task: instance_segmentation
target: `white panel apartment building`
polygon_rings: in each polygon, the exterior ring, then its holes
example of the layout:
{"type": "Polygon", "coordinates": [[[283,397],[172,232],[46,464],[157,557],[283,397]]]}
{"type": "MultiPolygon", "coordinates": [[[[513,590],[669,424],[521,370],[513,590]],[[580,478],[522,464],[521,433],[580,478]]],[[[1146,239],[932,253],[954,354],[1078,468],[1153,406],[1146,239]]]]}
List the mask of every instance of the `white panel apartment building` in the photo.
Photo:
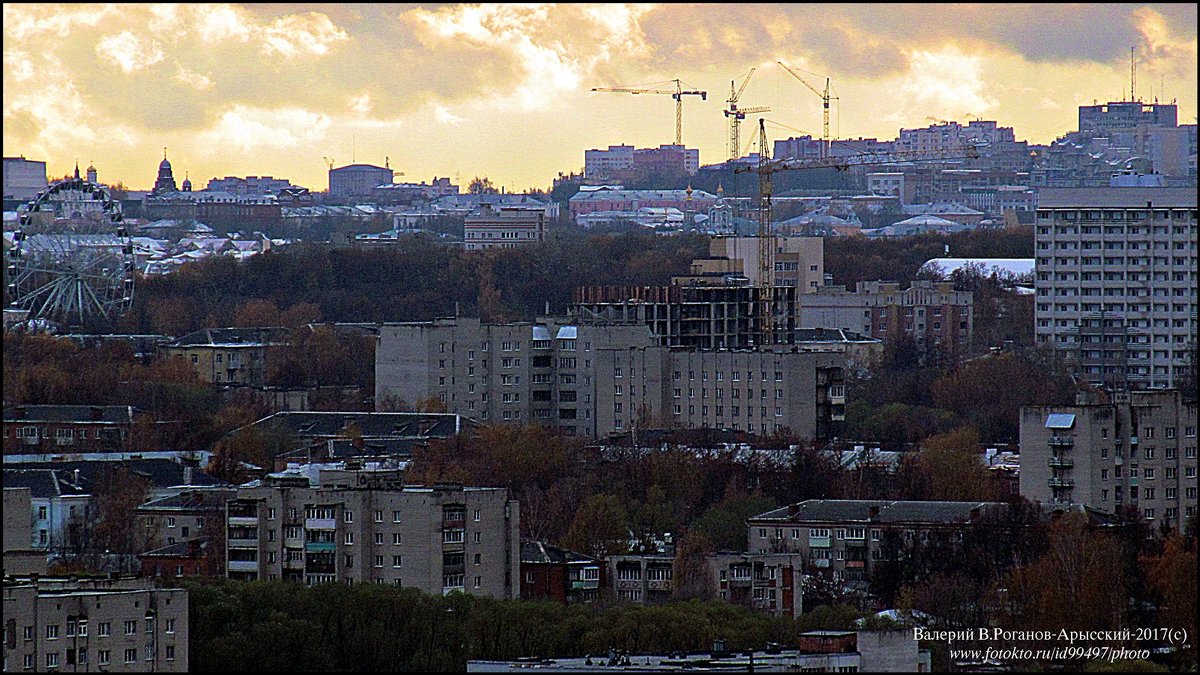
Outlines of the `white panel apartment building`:
{"type": "Polygon", "coordinates": [[[1124,507],[1134,506],[1156,529],[1166,526],[1179,532],[1197,511],[1197,401],[1185,401],[1178,390],[1151,391],[1115,392],[1109,402],[1080,403],[1074,406],[1034,406],[1022,408],[1020,426],[1021,471],[1020,494],[1027,499],[1044,503],[1075,503],[1112,513],[1124,507]]]}
{"type": "Polygon", "coordinates": [[[1194,188],[1064,188],[1042,190],[1035,228],[1036,282],[1035,331],[1038,342],[1065,352],[1090,381],[1120,388],[1173,386],[1191,368],[1190,351],[1195,347],[1197,328],[1197,194],[1194,188]]]}

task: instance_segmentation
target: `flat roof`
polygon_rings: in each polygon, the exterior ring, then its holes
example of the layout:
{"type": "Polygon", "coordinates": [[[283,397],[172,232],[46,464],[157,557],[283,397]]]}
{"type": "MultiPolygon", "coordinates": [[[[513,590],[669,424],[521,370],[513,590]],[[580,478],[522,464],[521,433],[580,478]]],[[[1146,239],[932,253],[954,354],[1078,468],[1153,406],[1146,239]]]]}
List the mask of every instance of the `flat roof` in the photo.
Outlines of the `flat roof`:
{"type": "Polygon", "coordinates": [[[1147,201],[1152,202],[1153,206],[1162,208],[1181,207],[1197,208],[1197,190],[1191,187],[1093,187],[1091,188],[1042,188],[1039,194],[1038,208],[1101,208],[1105,207],[1144,208],[1147,201]]]}

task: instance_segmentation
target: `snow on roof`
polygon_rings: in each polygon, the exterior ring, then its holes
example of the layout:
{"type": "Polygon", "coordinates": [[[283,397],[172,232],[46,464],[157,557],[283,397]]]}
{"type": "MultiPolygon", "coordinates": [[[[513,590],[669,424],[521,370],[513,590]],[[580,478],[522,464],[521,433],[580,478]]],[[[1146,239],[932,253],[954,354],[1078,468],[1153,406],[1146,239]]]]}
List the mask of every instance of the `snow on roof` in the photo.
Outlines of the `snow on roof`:
{"type": "Polygon", "coordinates": [[[982,267],[984,274],[1010,274],[1016,276],[1032,275],[1035,270],[1035,258],[936,258],[928,261],[922,266],[921,271],[939,271],[943,278],[947,278],[956,271],[967,266],[982,267]]]}

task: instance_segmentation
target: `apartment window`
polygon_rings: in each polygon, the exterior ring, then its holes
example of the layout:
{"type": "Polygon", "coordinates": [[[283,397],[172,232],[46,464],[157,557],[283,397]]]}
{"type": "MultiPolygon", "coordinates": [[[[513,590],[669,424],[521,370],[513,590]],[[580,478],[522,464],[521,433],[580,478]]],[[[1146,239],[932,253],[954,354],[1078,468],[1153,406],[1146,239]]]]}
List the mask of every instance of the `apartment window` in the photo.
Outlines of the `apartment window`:
{"type": "Polygon", "coordinates": [[[97,650],[97,660],[99,665],[108,665],[111,660],[111,650],[97,650]]]}
{"type": "Polygon", "coordinates": [[[477,544],[481,543],[481,532],[474,532],[473,535],[473,543],[477,544]]]}
{"type": "Polygon", "coordinates": [[[45,657],[46,668],[54,668],[58,667],[59,663],[59,655],[56,651],[52,653],[47,653],[45,657]]]}
{"type": "Polygon", "coordinates": [[[402,555],[392,555],[392,568],[402,568],[402,555]]]}
{"type": "Polygon", "coordinates": [[[384,512],[381,510],[375,510],[374,513],[374,523],[382,523],[384,519],[384,512]]]}
{"type": "Polygon", "coordinates": [[[399,533],[393,533],[392,537],[393,545],[402,545],[402,535],[399,533]]]}
{"type": "Polygon", "coordinates": [[[481,588],[482,577],[480,576],[475,576],[474,579],[474,588],[479,589],[477,588],[481,588]]]}
{"type": "Polygon", "coordinates": [[[172,517],[167,517],[167,526],[168,528],[172,528],[176,527],[176,518],[172,517]]]}
{"type": "Polygon", "coordinates": [[[128,620],[124,622],[124,635],[132,635],[136,633],[137,625],[136,620],[128,620]]]}
{"type": "Polygon", "coordinates": [[[136,648],[128,648],[124,650],[124,663],[131,663],[135,662],[137,657],[136,655],[137,653],[136,648]]]}
{"type": "Polygon", "coordinates": [[[344,545],[354,545],[354,537],[352,532],[346,532],[344,538],[344,545]]]}
{"type": "Polygon", "coordinates": [[[173,634],[175,631],[175,619],[169,618],[165,620],[165,624],[164,629],[165,633],[169,634],[173,634]]]}
{"type": "Polygon", "coordinates": [[[59,638],[59,626],[56,624],[46,625],[46,639],[52,640],[59,638]]]}
{"type": "Polygon", "coordinates": [[[384,545],[384,536],[382,532],[376,532],[374,536],[374,543],[377,545],[384,545]]]}
{"type": "Polygon", "coordinates": [[[373,566],[376,568],[382,568],[384,565],[384,555],[374,555],[374,561],[373,566]]]}
{"type": "Polygon", "coordinates": [[[344,513],[344,523],[353,523],[354,516],[353,511],[347,510],[344,513]]]}
{"type": "Polygon", "coordinates": [[[175,645],[167,645],[165,648],[165,659],[169,661],[175,660],[175,645]]]}
{"type": "Polygon", "coordinates": [[[103,637],[107,637],[111,635],[111,622],[102,622],[98,624],[98,636],[103,637]]]}

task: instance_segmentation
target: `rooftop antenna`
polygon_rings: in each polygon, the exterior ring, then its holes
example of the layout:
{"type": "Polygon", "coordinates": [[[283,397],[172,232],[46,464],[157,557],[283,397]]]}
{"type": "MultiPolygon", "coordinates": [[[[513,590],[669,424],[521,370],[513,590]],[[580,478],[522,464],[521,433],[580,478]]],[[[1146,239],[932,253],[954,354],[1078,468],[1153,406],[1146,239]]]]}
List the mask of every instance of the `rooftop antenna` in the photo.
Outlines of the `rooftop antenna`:
{"type": "Polygon", "coordinates": [[[354,134],[352,134],[352,163],[356,163],[356,138],[354,134]]]}
{"type": "Polygon", "coordinates": [[[1131,47],[1130,52],[1130,100],[1132,102],[1137,100],[1135,92],[1136,76],[1136,68],[1135,51],[1136,47],[1131,47]]]}

